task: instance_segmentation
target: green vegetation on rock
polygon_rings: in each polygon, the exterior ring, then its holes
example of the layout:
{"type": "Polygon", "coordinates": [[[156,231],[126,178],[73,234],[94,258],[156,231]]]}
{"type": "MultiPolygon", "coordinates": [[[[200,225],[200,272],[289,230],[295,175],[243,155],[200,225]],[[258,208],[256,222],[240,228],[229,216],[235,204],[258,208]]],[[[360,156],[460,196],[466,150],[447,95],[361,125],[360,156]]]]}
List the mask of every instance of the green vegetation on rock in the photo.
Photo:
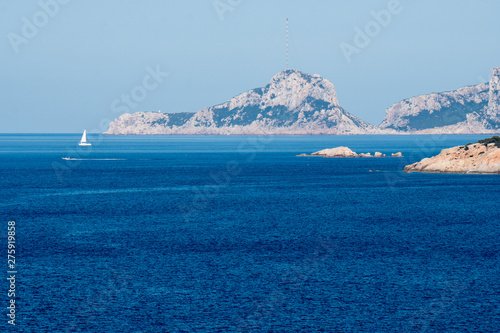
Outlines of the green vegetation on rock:
{"type": "Polygon", "coordinates": [[[493,136],[493,137],[481,140],[478,141],[478,143],[485,145],[487,145],[491,143],[494,143],[496,147],[499,147],[500,149],[500,136],[493,136]]]}

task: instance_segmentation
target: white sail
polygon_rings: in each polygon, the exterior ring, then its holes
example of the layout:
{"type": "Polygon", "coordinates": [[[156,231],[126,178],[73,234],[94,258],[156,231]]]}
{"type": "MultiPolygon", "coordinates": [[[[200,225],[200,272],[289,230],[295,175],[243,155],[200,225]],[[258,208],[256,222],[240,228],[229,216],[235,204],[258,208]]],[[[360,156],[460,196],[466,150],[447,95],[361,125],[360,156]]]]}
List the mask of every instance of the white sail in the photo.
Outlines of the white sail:
{"type": "Polygon", "coordinates": [[[86,143],[87,141],[86,134],[86,130],[84,130],[84,132],[82,136],[82,138],[80,142],[82,143],[86,143]]]}
{"type": "Polygon", "coordinates": [[[81,141],[79,143],[80,146],[91,146],[91,143],[87,142],[87,138],[86,131],[85,129],[84,132],[82,136],[81,141]]]}

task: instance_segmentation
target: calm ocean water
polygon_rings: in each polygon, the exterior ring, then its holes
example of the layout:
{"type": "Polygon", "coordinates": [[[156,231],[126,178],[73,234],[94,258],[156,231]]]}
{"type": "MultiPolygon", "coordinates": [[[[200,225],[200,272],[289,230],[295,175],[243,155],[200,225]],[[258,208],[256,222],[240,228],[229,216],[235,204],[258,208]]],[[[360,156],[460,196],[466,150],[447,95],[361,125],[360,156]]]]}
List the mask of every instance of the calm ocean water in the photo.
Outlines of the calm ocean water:
{"type": "MultiPolygon", "coordinates": [[[[81,135],[5,135],[0,135],[0,197],[2,246],[6,247],[7,222],[13,218],[17,224],[17,331],[30,332],[500,332],[500,199],[500,176],[429,174],[406,174],[401,171],[405,165],[436,154],[443,148],[474,142],[485,136],[420,136],[266,137],[90,137],[93,148],[78,149],[76,143],[81,135]],[[405,158],[351,159],[298,158],[294,155],[344,145],[358,152],[404,153],[405,158]],[[60,158],[73,156],[76,160],[64,161],[60,158]]],[[[8,305],[6,280],[1,284],[4,308],[8,305]]],[[[2,329],[8,328],[4,310],[2,329]]]]}

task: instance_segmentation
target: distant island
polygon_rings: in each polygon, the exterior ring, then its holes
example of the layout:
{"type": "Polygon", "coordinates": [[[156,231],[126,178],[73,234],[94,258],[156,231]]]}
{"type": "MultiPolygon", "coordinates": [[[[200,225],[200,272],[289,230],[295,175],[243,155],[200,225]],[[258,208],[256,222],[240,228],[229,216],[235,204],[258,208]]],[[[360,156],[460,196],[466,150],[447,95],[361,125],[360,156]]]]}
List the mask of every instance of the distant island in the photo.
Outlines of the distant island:
{"type": "Polygon", "coordinates": [[[485,139],[478,142],[442,150],[440,154],[430,158],[426,158],[419,162],[406,166],[403,171],[410,173],[413,172],[438,173],[455,173],[478,174],[500,174],[500,137],[496,136],[491,138],[485,139]]]}
{"type": "Polygon", "coordinates": [[[296,70],[288,69],[275,75],[265,87],[254,89],[241,94],[224,103],[201,110],[195,113],[138,112],[133,114],[124,114],[110,123],[109,130],[103,134],[114,135],[297,135],[348,135],[371,134],[493,134],[500,133],[500,68],[494,68],[490,82],[459,89],[455,91],[418,96],[400,102],[387,109],[385,118],[379,127],[372,125],[356,117],[340,106],[333,83],[319,75],[309,75],[296,70]]]}

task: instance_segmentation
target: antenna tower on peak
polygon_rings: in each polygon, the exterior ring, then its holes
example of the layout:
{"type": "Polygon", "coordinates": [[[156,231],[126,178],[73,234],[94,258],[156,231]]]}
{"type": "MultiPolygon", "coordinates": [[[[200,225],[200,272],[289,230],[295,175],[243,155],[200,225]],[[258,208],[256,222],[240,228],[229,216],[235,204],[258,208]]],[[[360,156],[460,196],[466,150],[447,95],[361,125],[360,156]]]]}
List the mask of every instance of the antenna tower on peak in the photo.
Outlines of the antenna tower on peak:
{"type": "Polygon", "coordinates": [[[287,17],[286,20],[286,69],[289,69],[289,21],[287,17]]]}

